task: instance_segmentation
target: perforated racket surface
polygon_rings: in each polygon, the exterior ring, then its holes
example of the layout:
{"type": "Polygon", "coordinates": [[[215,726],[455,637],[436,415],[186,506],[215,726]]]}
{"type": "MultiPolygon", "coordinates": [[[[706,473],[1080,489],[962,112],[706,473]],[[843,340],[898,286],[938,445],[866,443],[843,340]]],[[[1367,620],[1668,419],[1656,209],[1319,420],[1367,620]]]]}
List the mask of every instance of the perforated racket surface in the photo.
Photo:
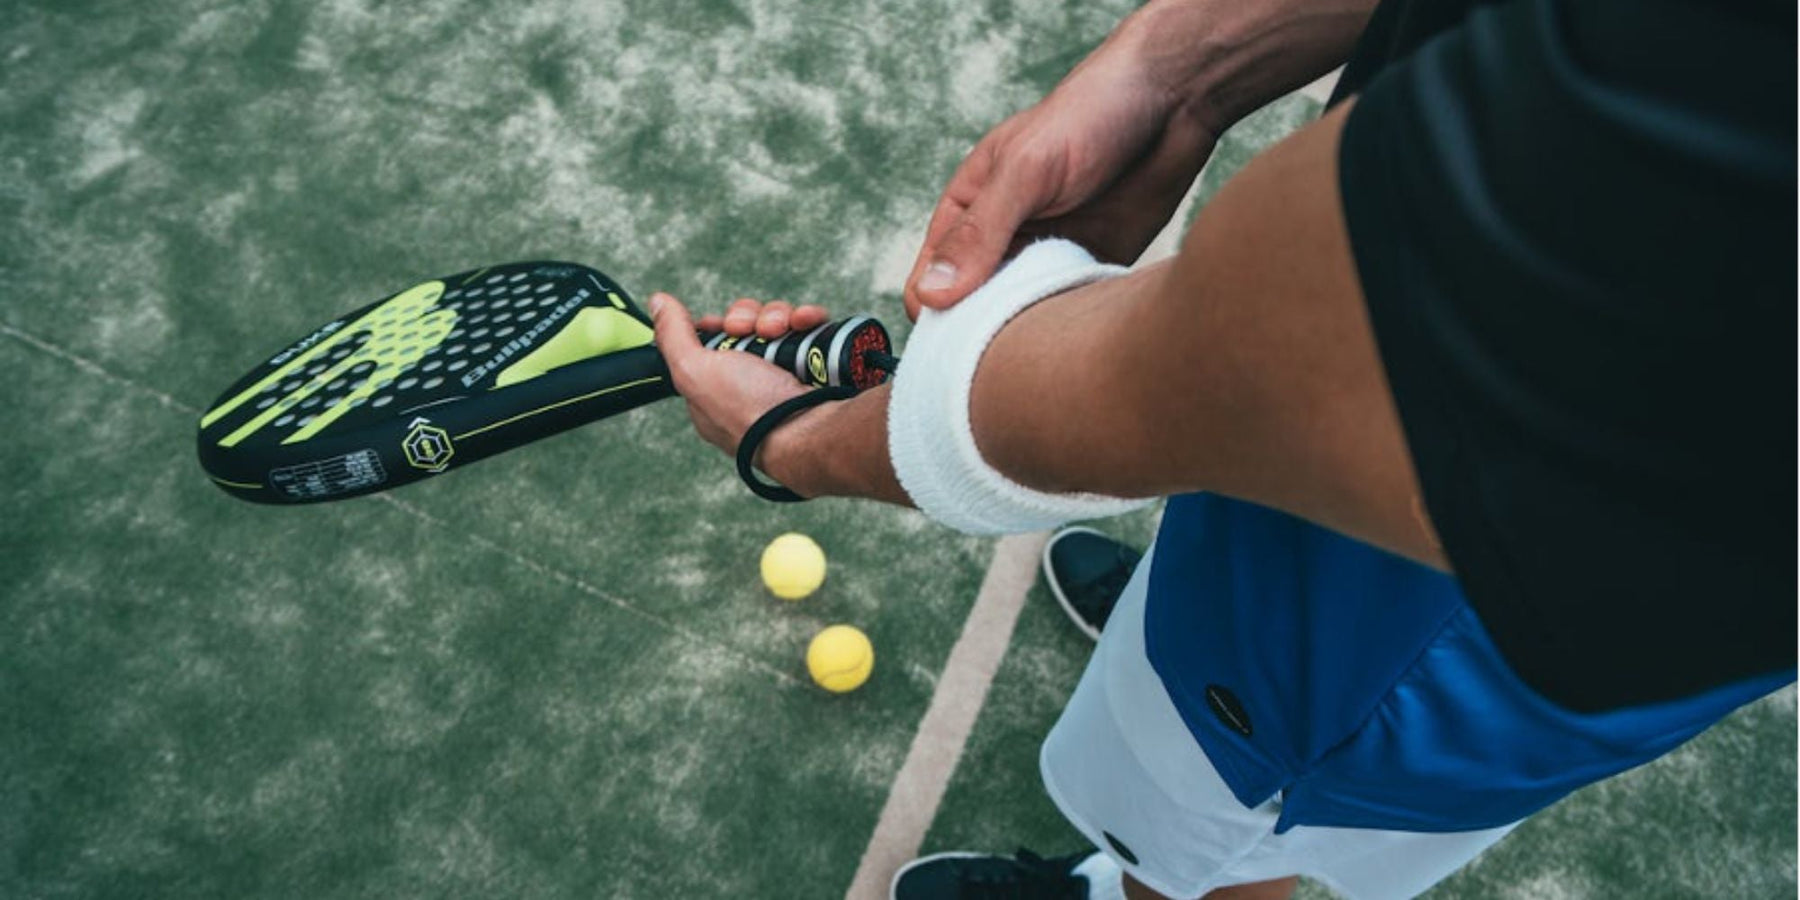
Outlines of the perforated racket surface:
{"type": "MultiPolygon", "coordinates": [[[[327,323],[264,361],[226,390],[201,419],[197,448],[202,466],[221,488],[245,501],[285,504],[344,499],[417,481],[550,435],[674,395],[666,367],[654,346],[650,321],[619,285],[591,267],[559,262],[521,262],[482,268],[423,282],[327,323]]],[[[878,384],[885,374],[864,364],[860,349],[887,349],[886,333],[877,322],[861,317],[793,336],[822,353],[786,361],[798,377],[818,383],[878,384]],[[826,347],[842,350],[835,359],[821,356],[826,347]]]]}

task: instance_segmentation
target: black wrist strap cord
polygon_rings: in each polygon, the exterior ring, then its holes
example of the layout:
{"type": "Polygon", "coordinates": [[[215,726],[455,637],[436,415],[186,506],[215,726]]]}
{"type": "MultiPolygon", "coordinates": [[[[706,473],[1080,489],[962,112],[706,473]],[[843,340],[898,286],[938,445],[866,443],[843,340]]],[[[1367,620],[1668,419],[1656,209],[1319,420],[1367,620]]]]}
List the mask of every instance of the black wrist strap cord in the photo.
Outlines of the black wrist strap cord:
{"type": "Polygon", "coordinates": [[[787,419],[801,411],[821,404],[851,398],[859,392],[854,388],[846,385],[820,388],[791,398],[777,405],[764,414],[747,430],[739,444],[736,453],[737,470],[741,478],[758,497],[775,502],[799,502],[808,499],[783,486],[765,481],[756,474],[753,464],[757,450],[770,433],[787,419]]]}

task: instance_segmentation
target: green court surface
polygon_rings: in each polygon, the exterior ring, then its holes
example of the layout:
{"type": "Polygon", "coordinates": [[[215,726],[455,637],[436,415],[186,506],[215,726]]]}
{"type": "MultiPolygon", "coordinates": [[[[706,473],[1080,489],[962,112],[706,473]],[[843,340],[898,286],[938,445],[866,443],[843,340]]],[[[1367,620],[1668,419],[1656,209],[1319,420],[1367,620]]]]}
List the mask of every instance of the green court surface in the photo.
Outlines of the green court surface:
{"type": "MultiPolygon", "coordinates": [[[[197,413],[239,372],[316,323],[428,275],[512,259],[556,257],[598,265],[641,297],[660,287],[710,310],[739,295],[811,300],[903,325],[897,289],[942,180],[984,129],[1043,93],[1131,7],[1127,2],[792,0],[298,2],[5,2],[0,3],[0,363],[6,377],[0,520],[0,898],[843,897],[988,567],[993,542],[954,535],[913,513],[840,500],[781,507],[754,500],[670,401],[384,497],[306,508],[250,507],[211,487],[193,459],[197,413]],[[840,698],[812,687],[800,661],[809,636],[834,621],[862,626],[879,655],[870,685],[840,698]],[[759,548],[789,529],[814,534],[833,560],[825,589],[797,605],[771,599],[755,579],[759,548]]],[[[1576,795],[1434,893],[1436,897],[1793,897],[1795,890],[1795,704],[1791,690],[1751,707],[1668,759],[1576,795]]],[[[1036,748],[1089,652],[1039,586],[1032,592],[924,848],[1075,850],[1075,838],[1036,787],[1036,748]]],[[[1209,192],[1253,152],[1317,114],[1317,101],[1290,97],[1230,135],[1202,185],[1209,192]]],[[[1147,539],[1155,517],[1144,513],[1114,527],[1147,539]]]]}

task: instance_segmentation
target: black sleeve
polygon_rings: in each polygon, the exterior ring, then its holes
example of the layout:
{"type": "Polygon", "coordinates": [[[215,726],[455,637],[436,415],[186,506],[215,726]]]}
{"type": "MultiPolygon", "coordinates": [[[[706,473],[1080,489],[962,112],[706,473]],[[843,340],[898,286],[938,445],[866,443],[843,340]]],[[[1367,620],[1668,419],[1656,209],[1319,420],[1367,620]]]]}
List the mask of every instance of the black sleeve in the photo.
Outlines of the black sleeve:
{"type": "Polygon", "coordinates": [[[1715,685],[1795,665],[1795,230],[1794,5],[1520,1],[1479,7],[1385,66],[1371,66],[1342,136],[1340,186],[1354,254],[1378,343],[1432,518],[1470,601],[1516,672],[1547,697],[1574,710],[1595,711],[1690,695],[1715,685]]]}

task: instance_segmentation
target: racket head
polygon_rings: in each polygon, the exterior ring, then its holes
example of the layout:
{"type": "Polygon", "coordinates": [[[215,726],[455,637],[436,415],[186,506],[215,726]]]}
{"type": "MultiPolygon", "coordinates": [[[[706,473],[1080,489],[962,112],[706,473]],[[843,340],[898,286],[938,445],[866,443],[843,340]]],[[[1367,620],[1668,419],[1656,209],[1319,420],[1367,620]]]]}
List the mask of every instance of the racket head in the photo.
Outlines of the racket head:
{"type": "Polygon", "coordinates": [[[233,496],[256,502],[287,504],[343,499],[409,483],[671,394],[667,370],[653,344],[651,322],[616,282],[590,267],[565,262],[533,261],[491,266],[423,281],[322,325],[260,362],[219,396],[202,416],[198,437],[199,462],[216,483],[233,496]]]}

